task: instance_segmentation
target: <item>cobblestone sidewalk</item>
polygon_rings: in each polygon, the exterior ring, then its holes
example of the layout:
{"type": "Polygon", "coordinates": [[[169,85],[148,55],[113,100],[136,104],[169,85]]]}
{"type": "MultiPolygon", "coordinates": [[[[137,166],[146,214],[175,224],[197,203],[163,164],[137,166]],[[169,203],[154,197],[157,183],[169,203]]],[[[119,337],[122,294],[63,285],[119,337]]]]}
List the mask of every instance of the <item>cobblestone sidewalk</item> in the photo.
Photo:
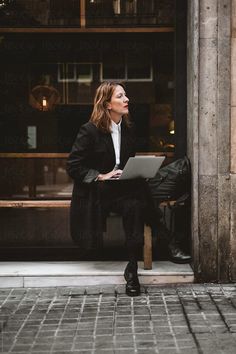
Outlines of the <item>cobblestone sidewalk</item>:
{"type": "Polygon", "coordinates": [[[82,354],[95,353],[106,354],[115,353],[124,354],[180,353],[193,354],[197,353],[236,354],[236,285],[214,285],[210,284],[202,285],[193,284],[177,286],[156,286],[144,288],[140,297],[130,298],[125,295],[123,286],[114,287],[40,288],[0,289],[0,322],[1,326],[0,347],[0,353],[31,353],[38,354],[55,353],[60,354],[75,353],[82,354]]]}

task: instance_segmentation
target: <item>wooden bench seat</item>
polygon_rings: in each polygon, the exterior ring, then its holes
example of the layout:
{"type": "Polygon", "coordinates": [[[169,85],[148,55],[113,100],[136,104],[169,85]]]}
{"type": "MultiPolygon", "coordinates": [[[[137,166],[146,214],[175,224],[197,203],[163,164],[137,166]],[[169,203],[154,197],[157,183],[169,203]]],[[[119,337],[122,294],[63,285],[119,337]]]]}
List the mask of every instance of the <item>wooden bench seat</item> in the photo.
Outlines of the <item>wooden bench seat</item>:
{"type": "MultiPolygon", "coordinates": [[[[151,270],[152,268],[152,230],[150,226],[146,225],[145,224],[144,231],[144,246],[143,253],[144,269],[147,270],[151,270]]],[[[170,200],[172,201],[167,200],[169,201],[163,201],[158,205],[161,207],[174,206],[176,202],[175,200],[170,200]]]]}
{"type": "MultiPolygon", "coordinates": [[[[0,208],[57,208],[68,208],[70,205],[70,200],[0,200],[0,208]]],[[[144,269],[148,270],[152,270],[152,231],[150,226],[145,225],[144,230],[144,246],[143,253],[144,269]]],[[[160,207],[165,207],[169,205],[173,206],[175,203],[175,201],[164,201],[160,203],[160,207]]]]}

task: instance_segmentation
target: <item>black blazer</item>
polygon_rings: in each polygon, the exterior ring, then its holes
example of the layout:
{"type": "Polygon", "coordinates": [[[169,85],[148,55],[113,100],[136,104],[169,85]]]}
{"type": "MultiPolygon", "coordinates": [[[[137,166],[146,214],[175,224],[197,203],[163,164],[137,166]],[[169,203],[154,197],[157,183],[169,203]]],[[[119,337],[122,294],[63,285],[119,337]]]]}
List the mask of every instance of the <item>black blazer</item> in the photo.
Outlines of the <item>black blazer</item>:
{"type": "MultiPolygon", "coordinates": [[[[102,133],[92,122],[88,122],[81,127],[67,161],[67,171],[69,175],[74,181],[70,212],[70,225],[71,235],[73,239],[81,248],[88,249],[98,248],[102,243],[102,235],[104,227],[99,200],[99,191],[97,187],[98,182],[94,181],[99,173],[108,173],[115,167],[115,153],[112,138],[110,133],[102,133]]],[[[120,164],[120,168],[123,169],[129,157],[135,155],[135,138],[134,129],[121,123],[121,141],[120,164]]]]}

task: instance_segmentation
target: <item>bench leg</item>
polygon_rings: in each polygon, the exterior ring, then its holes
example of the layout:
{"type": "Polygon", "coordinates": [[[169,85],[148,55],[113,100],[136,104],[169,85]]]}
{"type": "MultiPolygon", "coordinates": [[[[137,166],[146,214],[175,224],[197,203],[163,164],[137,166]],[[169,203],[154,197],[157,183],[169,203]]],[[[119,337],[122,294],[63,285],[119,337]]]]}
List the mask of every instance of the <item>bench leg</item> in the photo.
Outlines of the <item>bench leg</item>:
{"type": "Polygon", "coordinates": [[[151,227],[146,225],[144,227],[144,248],[143,252],[144,260],[144,269],[149,270],[153,269],[152,268],[152,234],[151,227]]]}

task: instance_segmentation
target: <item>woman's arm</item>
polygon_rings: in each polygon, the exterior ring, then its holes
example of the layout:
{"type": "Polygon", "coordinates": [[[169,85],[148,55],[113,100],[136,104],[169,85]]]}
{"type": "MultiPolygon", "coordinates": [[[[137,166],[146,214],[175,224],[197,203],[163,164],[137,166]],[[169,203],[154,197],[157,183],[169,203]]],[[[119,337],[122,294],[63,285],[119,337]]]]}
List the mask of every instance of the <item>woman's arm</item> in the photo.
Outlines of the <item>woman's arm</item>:
{"type": "Polygon", "coordinates": [[[91,157],[93,153],[94,140],[93,135],[89,129],[87,123],[80,128],[80,129],[73,146],[70,154],[67,161],[67,171],[70,177],[75,180],[82,182],[89,183],[95,180],[99,176],[99,171],[89,167],[91,157]]]}

